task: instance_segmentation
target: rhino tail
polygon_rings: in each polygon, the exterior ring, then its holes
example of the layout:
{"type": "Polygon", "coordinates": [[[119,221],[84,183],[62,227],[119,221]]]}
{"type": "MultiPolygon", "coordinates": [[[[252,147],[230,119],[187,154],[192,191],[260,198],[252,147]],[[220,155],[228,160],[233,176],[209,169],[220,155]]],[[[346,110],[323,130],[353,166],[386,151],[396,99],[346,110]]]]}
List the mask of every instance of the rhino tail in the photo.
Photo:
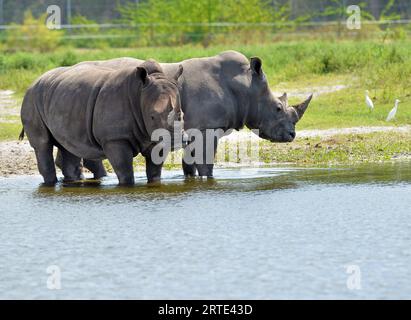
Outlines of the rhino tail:
{"type": "Polygon", "coordinates": [[[25,133],[24,128],[23,128],[19,136],[19,140],[22,141],[24,139],[25,133]]]}

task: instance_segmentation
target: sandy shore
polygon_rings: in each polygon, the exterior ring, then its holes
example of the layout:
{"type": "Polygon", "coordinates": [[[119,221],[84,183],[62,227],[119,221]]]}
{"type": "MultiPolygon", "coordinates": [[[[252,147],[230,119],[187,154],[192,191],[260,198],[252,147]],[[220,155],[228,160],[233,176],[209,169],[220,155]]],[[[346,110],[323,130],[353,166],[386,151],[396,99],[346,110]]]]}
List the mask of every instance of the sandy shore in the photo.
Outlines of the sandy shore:
{"type": "Polygon", "coordinates": [[[15,141],[8,142],[0,142],[0,176],[18,175],[29,174],[38,174],[35,156],[34,151],[29,144],[28,141],[19,142],[15,141]]]}

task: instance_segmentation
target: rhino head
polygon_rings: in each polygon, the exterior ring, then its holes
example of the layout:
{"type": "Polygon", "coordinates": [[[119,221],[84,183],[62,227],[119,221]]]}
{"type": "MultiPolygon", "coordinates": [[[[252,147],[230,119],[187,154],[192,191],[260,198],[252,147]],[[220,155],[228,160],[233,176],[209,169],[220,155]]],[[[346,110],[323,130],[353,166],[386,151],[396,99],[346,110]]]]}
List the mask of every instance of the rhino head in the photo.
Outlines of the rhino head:
{"type": "Polygon", "coordinates": [[[182,117],[181,103],[178,85],[178,80],[184,71],[181,65],[175,75],[170,78],[165,75],[160,65],[153,60],[148,60],[137,68],[137,77],[142,80],[143,86],[140,99],[145,127],[149,136],[157,129],[168,129],[171,133],[176,125],[181,126],[180,122],[182,117]]]}
{"type": "Polygon", "coordinates": [[[259,130],[259,136],[272,142],[290,142],[294,140],[296,136],[295,127],[296,123],[301,119],[307,109],[312,98],[312,94],[303,102],[297,105],[291,106],[288,105],[288,100],[286,92],[280,97],[275,97],[270,89],[268,82],[262,68],[262,63],[261,59],[256,57],[251,59],[250,64],[250,68],[252,75],[252,81],[251,85],[252,95],[252,107],[251,120],[249,124],[250,128],[259,130]]]}

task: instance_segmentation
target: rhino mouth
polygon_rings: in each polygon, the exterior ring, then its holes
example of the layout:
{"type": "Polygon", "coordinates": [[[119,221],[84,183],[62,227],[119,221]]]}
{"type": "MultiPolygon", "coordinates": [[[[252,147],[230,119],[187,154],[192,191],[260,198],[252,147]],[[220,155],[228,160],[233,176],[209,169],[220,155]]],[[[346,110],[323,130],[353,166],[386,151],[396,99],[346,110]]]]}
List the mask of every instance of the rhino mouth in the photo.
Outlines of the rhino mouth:
{"type": "Polygon", "coordinates": [[[278,136],[274,138],[267,135],[261,132],[259,135],[259,137],[265,140],[267,140],[273,143],[288,143],[294,141],[295,137],[295,133],[294,135],[290,134],[285,134],[278,136]]]}
{"type": "Polygon", "coordinates": [[[276,142],[274,139],[265,134],[261,132],[259,133],[259,137],[265,140],[267,140],[271,142],[276,142]]]}

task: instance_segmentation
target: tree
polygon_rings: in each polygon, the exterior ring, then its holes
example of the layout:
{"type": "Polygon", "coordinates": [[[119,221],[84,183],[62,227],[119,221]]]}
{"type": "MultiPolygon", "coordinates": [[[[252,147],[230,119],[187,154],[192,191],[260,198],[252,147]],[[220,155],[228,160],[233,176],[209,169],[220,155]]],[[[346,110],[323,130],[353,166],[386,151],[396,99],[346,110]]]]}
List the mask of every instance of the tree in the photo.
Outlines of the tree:
{"type": "Polygon", "coordinates": [[[6,47],[10,50],[20,51],[31,50],[37,50],[41,52],[54,50],[59,44],[62,35],[60,31],[56,30],[49,30],[47,27],[45,22],[46,18],[46,14],[42,15],[39,19],[34,18],[31,11],[26,11],[24,15],[24,22],[20,25],[14,25],[14,28],[8,30],[6,36],[6,47]]]}

